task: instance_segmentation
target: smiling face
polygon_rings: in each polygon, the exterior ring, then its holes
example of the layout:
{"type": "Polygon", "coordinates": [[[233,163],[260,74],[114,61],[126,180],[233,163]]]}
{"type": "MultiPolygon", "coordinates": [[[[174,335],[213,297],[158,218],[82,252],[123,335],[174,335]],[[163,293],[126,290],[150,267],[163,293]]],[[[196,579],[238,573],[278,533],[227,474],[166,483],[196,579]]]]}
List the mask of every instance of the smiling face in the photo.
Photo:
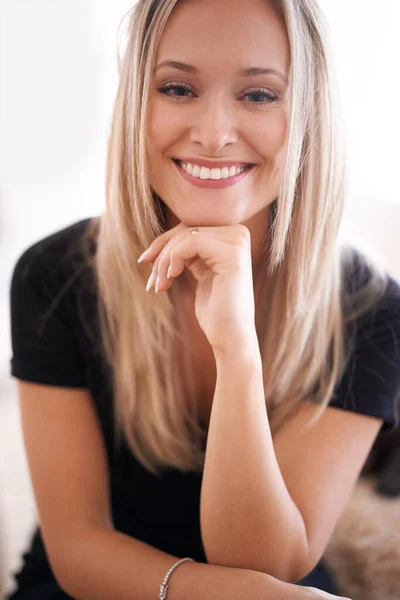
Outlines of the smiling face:
{"type": "Polygon", "coordinates": [[[285,25],[280,16],[267,0],[183,0],[175,7],[167,23],[157,52],[148,108],[146,147],[150,171],[151,186],[167,206],[167,222],[170,227],[181,221],[188,226],[211,226],[245,223],[252,232],[255,222],[267,224],[260,214],[267,215],[271,204],[277,196],[285,158],[290,87],[287,82],[290,63],[290,50],[285,25]],[[204,181],[209,174],[208,170],[195,168],[194,175],[175,163],[173,159],[185,160],[200,167],[208,163],[235,165],[242,163],[256,165],[245,174],[231,179],[232,170],[211,171],[212,180],[204,181]],[[244,74],[240,71],[255,67],[276,72],[244,74]],[[166,61],[174,61],[195,67],[190,69],[171,65],[158,66],[166,61]]]}

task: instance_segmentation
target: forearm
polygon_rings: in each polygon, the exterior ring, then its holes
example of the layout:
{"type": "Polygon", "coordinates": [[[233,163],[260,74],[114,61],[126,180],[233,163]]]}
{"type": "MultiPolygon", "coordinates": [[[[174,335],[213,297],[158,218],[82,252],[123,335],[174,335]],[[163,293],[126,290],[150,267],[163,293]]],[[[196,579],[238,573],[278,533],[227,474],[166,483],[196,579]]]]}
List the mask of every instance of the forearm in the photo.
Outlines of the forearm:
{"type": "MultiPolygon", "coordinates": [[[[60,561],[56,574],[58,582],[64,591],[76,600],[154,600],[159,597],[160,585],[167,571],[179,558],[164,552],[152,546],[116,531],[98,528],[88,530],[74,537],[74,543],[69,547],[72,538],[66,543],[64,556],[60,561]]],[[[268,577],[260,578],[261,574],[251,570],[213,565],[197,562],[184,562],[172,573],[168,583],[167,600],[230,600],[234,596],[241,600],[251,597],[254,600],[279,600],[283,598],[304,599],[297,592],[302,589],[297,586],[287,587],[276,579],[268,577]]]]}
{"type": "Polygon", "coordinates": [[[304,522],[286,487],[276,459],[265,403],[262,376],[262,364],[258,354],[242,356],[232,354],[216,355],[217,369],[217,380],[209,428],[201,494],[200,514],[203,543],[209,562],[260,571],[271,575],[283,581],[294,582],[306,552],[306,532],[304,522]]]}
{"type": "MultiPolygon", "coordinates": [[[[154,600],[159,597],[160,585],[167,571],[179,558],[169,554],[117,531],[100,528],[91,528],[76,535],[65,543],[65,555],[58,560],[58,566],[52,565],[59,584],[65,592],[77,600],[154,600]]],[[[179,578],[185,578],[187,570],[195,563],[185,562],[170,577],[171,589],[174,584],[174,574],[179,578]]],[[[186,597],[174,596],[174,600],[187,600],[186,597]]]]}

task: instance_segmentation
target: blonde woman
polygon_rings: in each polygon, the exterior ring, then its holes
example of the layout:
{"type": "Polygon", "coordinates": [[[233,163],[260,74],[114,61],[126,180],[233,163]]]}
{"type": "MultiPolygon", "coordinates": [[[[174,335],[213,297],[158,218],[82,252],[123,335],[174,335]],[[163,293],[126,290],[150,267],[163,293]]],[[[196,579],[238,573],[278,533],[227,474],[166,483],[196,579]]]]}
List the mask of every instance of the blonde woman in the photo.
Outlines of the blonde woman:
{"type": "Polygon", "coordinates": [[[400,286],[361,253],[338,239],[345,192],[344,159],[324,17],[316,0],[139,0],[131,11],[109,141],[104,214],[69,226],[27,248],[14,268],[11,289],[13,351],[12,375],[17,378],[25,443],[40,521],[17,577],[13,600],[74,598],[81,600],[232,600],[333,598],[333,583],[320,559],[378,433],[394,428],[398,421],[394,403],[400,389],[400,286]]]}

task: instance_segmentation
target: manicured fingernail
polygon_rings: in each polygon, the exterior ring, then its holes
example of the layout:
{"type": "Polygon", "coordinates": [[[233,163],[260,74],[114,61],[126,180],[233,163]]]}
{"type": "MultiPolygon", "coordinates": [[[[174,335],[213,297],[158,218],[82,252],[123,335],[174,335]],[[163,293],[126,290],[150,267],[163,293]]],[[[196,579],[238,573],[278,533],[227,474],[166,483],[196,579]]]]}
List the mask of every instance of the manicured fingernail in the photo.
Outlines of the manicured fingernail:
{"type": "Polygon", "coordinates": [[[171,265],[169,265],[167,272],[167,278],[168,280],[171,276],[171,265]]]}
{"type": "Polygon", "coordinates": [[[139,263],[146,258],[146,254],[147,256],[150,252],[150,248],[148,249],[142,253],[140,257],[138,258],[137,263],[139,263]]]}
{"type": "Polygon", "coordinates": [[[158,274],[156,281],[155,289],[155,293],[158,294],[159,290],[160,279],[158,274]]]}
{"type": "Polygon", "coordinates": [[[148,280],[146,287],[146,291],[148,292],[151,288],[154,281],[155,276],[155,272],[153,270],[148,280]]]}

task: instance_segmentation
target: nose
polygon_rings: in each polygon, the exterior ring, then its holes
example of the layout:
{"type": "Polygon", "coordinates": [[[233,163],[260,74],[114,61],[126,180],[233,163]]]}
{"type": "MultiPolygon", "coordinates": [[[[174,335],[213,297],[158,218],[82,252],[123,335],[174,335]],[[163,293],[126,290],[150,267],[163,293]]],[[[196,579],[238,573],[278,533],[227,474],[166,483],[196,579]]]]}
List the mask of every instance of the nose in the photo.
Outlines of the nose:
{"type": "Polygon", "coordinates": [[[191,127],[190,134],[191,141],[200,143],[208,153],[215,154],[219,152],[228,144],[232,144],[237,142],[238,136],[234,120],[233,110],[229,106],[226,99],[221,98],[217,99],[213,98],[206,102],[199,103],[194,125],[191,127]]]}

